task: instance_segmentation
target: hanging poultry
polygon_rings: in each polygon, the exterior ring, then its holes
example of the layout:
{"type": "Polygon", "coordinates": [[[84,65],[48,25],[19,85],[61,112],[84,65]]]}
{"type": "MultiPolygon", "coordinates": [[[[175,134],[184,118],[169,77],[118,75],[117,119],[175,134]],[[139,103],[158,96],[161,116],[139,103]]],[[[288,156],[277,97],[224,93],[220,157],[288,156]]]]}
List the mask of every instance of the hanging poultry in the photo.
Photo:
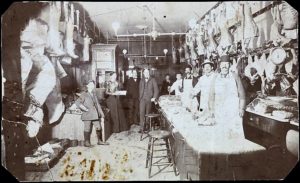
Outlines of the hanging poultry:
{"type": "Polygon", "coordinates": [[[181,63],[185,62],[185,52],[183,44],[182,38],[180,35],[179,40],[179,45],[180,43],[178,50],[179,54],[179,58],[180,62],[181,63]]]}
{"type": "Polygon", "coordinates": [[[191,60],[195,60],[197,58],[197,54],[195,50],[195,31],[191,29],[191,31],[190,29],[187,35],[186,33],[186,45],[188,46],[190,54],[190,58],[191,60]]]}

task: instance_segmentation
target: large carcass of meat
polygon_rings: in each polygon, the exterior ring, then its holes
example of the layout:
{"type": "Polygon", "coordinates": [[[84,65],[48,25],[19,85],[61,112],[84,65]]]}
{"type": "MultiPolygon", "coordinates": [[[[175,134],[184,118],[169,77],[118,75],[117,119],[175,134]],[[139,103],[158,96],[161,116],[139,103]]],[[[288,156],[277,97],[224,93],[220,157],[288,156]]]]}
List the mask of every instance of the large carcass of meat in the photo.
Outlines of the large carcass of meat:
{"type": "Polygon", "coordinates": [[[204,34],[203,29],[201,26],[200,24],[197,28],[196,40],[197,48],[196,47],[198,56],[206,54],[205,53],[205,47],[203,42],[203,38],[204,34]]]}
{"type": "Polygon", "coordinates": [[[253,18],[252,13],[251,6],[248,4],[250,3],[245,2],[244,5],[244,23],[243,21],[244,29],[243,27],[244,36],[243,34],[245,46],[248,49],[252,49],[254,48],[253,39],[256,37],[258,37],[259,33],[258,27],[255,22],[253,18]]]}
{"type": "Polygon", "coordinates": [[[229,29],[227,22],[225,10],[221,8],[219,14],[219,26],[221,31],[221,35],[218,47],[217,48],[219,56],[226,55],[227,55],[230,48],[233,44],[233,37],[230,32],[229,29]]]}
{"type": "Polygon", "coordinates": [[[65,40],[65,46],[64,46],[68,55],[69,56],[75,59],[79,58],[78,57],[74,52],[75,46],[73,40],[74,22],[74,7],[72,3],[70,7],[71,8],[69,14],[68,19],[66,23],[66,30],[65,35],[66,33],[65,40]]]}
{"type": "Polygon", "coordinates": [[[289,30],[297,28],[298,22],[298,14],[297,10],[296,10],[285,1],[283,1],[282,4],[282,11],[281,9],[280,13],[282,20],[283,25],[283,29],[289,30]]]}
{"type": "Polygon", "coordinates": [[[92,39],[87,35],[86,34],[86,38],[85,36],[83,42],[84,42],[83,49],[83,54],[82,61],[89,61],[89,50],[90,44],[92,39]]]}
{"type": "Polygon", "coordinates": [[[271,13],[273,17],[274,22],[273,23],[271,26],[270,38],[273,42],[274,45],[277,46],[280,44],[283,45],[291,41],[287,38],[282,35],[281,34],[281,30],[282,30],[281,26],[282,24],[282,20],[280,15],[280,11],[278,5],[274,6],[276,7],[271,8],[271,13]]]}
{"type": "Polygon", "coordinates": [[[51,55],[56,56],[61,56],[65,54],[62,47],[61,46],[61,40],[59,30],[59,25],[61,13],[61,3],[59,2],[52,2],[50,3],[49,14],[49,21],[48,42],[47,40],[48,43],[46,51],[50,53],[51,55]]]}
{"type": "Polygon", "coordinates": [[[190,52],[190,59],[193,60],[197,59],[197,54],[195,48],[195,34],[194,30],[189,30],[188,34],[186,34],[186,45],[187,45],[190,52]]]}
{"type": "Polygon", "coordinates": [[[206,48],[206,52],[207,58],[210,58],[214,52],[215,54],[217,49],[217,44],[214,38],[213,29],[209,23],[207,26],[207,28],[208,42],[206,48]]]}

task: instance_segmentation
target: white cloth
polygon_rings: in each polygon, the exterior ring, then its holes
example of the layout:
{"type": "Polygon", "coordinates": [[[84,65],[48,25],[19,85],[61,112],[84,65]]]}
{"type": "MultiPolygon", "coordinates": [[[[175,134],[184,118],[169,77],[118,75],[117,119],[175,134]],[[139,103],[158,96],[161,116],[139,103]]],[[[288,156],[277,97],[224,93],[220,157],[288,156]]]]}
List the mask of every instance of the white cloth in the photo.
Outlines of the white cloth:
{"type": "Polygon", "coordinates": [[[208,103],[210,91],[212,80],[213,79],[215,74],[213,73],[212,72],[209,76],[205,75],[201,76],[198,81],[194,88],[193,87],[192,93],[195,95],[200,92],[201,92],[200,99],[200,108],[204,110],[207,109],[208,109],[208,103]]]}
{"type": "Polygon", "coordinates": [[[183,92],[181,96],[181,100],[184,108],[185,107],[188,108],[193,112],[197,111],[198,106],[198,102],[196,97],[192,97],[192,90],[193,88],[192,83],[192,79],[184,79],[183,86],[184,84],[183,92]]]}
{"type": "Polygon", "coordinates": [[[217,125],[218,126],[219,126],[220,133],[224,133],[222,134],[226,137],[231,137],[233,136],[244,137],[244,133],[242,123],[242,119],[239,115],[239,100],[237,86],[234,76],[230,73],[229,73],[227,77],[223,78],[222,79],[221,75],[217,75],[215,82],[215,112],[214,112],[217,125]]]}
{"type": "Polygon", "coordinates": [[[182,79],[178,80],[176,80],[172,85],[170,89],[170,93],[174,91],[175,89],[175,95],[180,96],[182,94],[179,89],[181,86],[182,88],[182,79]]]}

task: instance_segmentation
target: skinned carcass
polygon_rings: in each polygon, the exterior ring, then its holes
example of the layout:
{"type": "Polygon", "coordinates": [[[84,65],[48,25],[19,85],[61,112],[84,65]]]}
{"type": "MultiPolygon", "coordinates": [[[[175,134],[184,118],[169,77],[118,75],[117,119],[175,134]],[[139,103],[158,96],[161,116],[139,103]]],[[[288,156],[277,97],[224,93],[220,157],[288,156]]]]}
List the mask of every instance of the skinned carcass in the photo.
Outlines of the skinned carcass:
{"type": "Polygon", "coordinates": [[[61,56],[65,54],[62,47],[61,48],[60,42],[61,42],[59,30],[59,25],[61,13],[61,3],[59,2],[52,2],[50,3],[49,12],[49,27],[47,43],[48,43],[46,50],[46,51],[50,53],[51,56],[61,56]]]}
{"type": "Polygon", "coordinates": [[[73,58],[73,59],[77,59],[78,57],[74,52],[75,46],[73,40],[74,22],[74,7],[72,3],[70,6],[71,7],[66,24],[65,40],[64,42],[65,44],[64,48],[66,49],[67,55],[73,58]]]}

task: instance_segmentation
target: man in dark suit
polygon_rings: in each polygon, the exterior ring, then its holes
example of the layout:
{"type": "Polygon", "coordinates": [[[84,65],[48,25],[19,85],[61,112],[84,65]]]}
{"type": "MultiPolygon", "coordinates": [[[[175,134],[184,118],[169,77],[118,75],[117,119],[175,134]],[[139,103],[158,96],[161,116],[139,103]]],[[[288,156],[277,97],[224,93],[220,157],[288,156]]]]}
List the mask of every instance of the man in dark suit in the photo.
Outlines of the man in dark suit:
{"type": "Polygon", "coordinates": [[[129,79],[126,87],[128,100],[129,114],[129,121],[130,125],[133,124],[138,124],[139,116],[139,84],[140,80],[141,79],[137,78],[137,71],[134,69],[132,72],[132,78],[129,79]]]}
{"type": "Polygon", "coordinates": [[[109,143],[101,141],[102,137],[101,127],[104,128],[104,119],[105,117],[101,107],[96,96],[95,90],[95,82],[90,80],[86,86],[88,91],[82,93],[75,103],[83,112],[81,119],[84,123],[84,140],[85,138],[84,146],[89,147],[91,146],[90,141],[90,135],[92,128],[92,122],[94,126],[95,126],[98,139],[98,145],[109,145],[107,144],[109,143]],[[99,119],[101,119],[101,123],[100,125],[99,119]]]}
{"type": "MultiPolygon", "coordinates": [[[[156,82],[155,78],[150,77],[150,73],[149,69],[144,69],[143,76],[144,74],[144,78],[141,79],[139,86],[139,90],[140,110],[140,125],[142,130],[144,125],[145,119],[145,115],[150,113],[151,111],[151,102],[153,102],[158,99],[159,95],[159,91],[157,82],[156,82]]],[[[142,131],[141,129],[140,132],[142,131]]]]}

